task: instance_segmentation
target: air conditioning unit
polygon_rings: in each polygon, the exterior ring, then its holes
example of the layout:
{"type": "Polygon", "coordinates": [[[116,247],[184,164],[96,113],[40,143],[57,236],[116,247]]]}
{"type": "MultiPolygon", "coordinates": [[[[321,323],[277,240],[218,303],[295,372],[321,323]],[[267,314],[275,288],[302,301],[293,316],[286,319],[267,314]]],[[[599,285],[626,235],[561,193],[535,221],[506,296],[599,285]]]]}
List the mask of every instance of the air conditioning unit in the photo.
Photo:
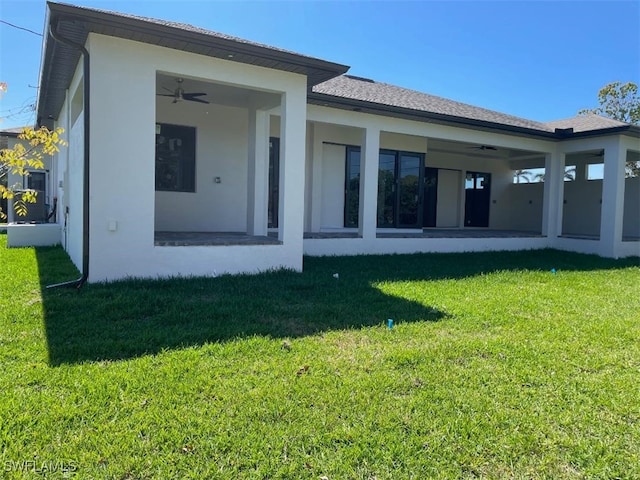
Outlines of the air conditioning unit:
{"type": "Polygon", "coordinates": [[[44,191],[37,191],[36,202],[34,203],[26,203],[27,211],[26,216],[14,215],[14,221],[17,223],[45,223],[47,219],[47,211],[45,201],[46,200],[44,191]]]}

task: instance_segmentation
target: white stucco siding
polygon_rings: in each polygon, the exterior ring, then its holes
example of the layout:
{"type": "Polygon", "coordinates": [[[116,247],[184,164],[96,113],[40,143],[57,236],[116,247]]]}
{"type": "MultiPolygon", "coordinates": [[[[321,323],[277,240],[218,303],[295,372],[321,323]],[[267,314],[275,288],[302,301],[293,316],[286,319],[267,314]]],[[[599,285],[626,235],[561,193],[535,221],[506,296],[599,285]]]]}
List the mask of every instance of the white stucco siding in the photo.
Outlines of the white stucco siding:
{"type": "Polygon", "coordinates": [[[84,209],[83,202],[84,150],[84,132],[83,128],[84,114],[81,114],[77,122],[72,126],[68,136],[69,140],[68,153],[68,168],[64,175],[63,191],[63,200],[61,204],[65,234],[65,240],[64,244],[71,259],[78,269],[82,269],[83,235],[83,213],[84,209]]]}
{"type": "MultiPolygon", "coordinates": [[[[152,277],[178,275],[206,275],[248,272],[284,267],[300,270],[302,266],[302,230],[304,183],[306,80],[304,76],[207,57],[90,33],[87,45],[91,55],[91,209],[89,282],[130,277],[152,277]],[[286,175],[286,207],[283,214],[283,225],[291,227],[282,238],[284,245],[205,247],[155,247],[154,240],[156,209],[155,174],[155,126],[157,117],[173,123],[181,123],[160,108],[156,113],[156,72],[161,72],[236,85],[247,88],[284,94],[288,102],[282,110],[282,121],[289,132],[290,142],[283,150],[281,161],[286,175]],[[301,130],[290,125],[301,124],[301,130]]],[[[198,126],[197,190],[205,194],[216,175],[221,177],[220,189],[201,202],[215,201],[221,188],[226,188],[225,205],[204,205],[201,211],[220,209],[218,219],[221,225],[230,229],[246,224],[247,152],[247,113],[238,109],[209,105],[219,113],[228,113],[231,117],[211,120],[192,118],[184,123],[198,126]],[[203,137],[205,127],[220,128],[219,132],[203,137]],[[229,211],[235,218],[225,216],[229,211]],[[235,198],[240,205],[232,205],[235,198]]],[[[158,206],[166,212],[172,202],[158,194],[158,206]]],[[[194,221],[202,215],[188,216],[184,209],[179,208],[183,220],[194,221]]]]}
{"type": "Polygon", "coordinates": [[[549,247],[547,239],[543,238],[406,238],[393,239],[385,238],[366,239],[362,238],[344,239],[305,239],[305,254],[312,256],[380,254],[443,253],[482,251],[499,251],[539,249],[549,247]]]}
{"type": "Polygon", "coordinates": [[[321,161],[322,165],[322,188],[321,223],[321,229],[332,228],[340,228],[344,226],[345,173],[345,165],[346,147],[341,145],[327,144],[323,144],[323,153],[321,161]]]}
{"type": "Polygon", "coordinates": [[[541,182],[537,183],[510,184],[508,196],[504,200],[508,202],[510,216],[509,223],[512,229],[516,230],[534,232],[540,231],[542,226],[543,200],[543,194],[544,184],[541,182]]]}
{"type": "Polygon", "coordinates": [[[247,228],[247,203],[248,113],[246,109],[211,104],[205,106],[191,102],[172,103],[170,98],[157,97],[157,122],[196,127],[196,192],[171,192],[159,191],[155,193],[155,229],[159,231],[194,231],[245,232],[247,228]],[[216,176],[220,179],[220,183],[215,183],[216,176]]]}
{"type": "Polygon", "coordinates": [[[640,238],[640,177],[633,178],[627,178],[625,181],[625,197],[624,204],[623,227],[623,237],[633,237],[640,238]]]}
{"type": "Polygon", "coordinates": [[[477,144],[485,144],[505,148],[510,148],[543,152],[552,150],[554,145],[551,141],[513,135],[421,122],[397,118],[350,111],[315,105],[308,105],[308,117],[310,121],[360,128],[378,128],[381,132],[396,133],[418,137],[433,138],[477,144]]]}
{"type": "Polygon", "coordinates": [[[437,196],[436,223],[436,227],[443,228],[453,228],[457,227],[461,224],[460,215],[460,208],[462,181],[462,172],[459,170],[440,169],[438,173],[437,196]]]}

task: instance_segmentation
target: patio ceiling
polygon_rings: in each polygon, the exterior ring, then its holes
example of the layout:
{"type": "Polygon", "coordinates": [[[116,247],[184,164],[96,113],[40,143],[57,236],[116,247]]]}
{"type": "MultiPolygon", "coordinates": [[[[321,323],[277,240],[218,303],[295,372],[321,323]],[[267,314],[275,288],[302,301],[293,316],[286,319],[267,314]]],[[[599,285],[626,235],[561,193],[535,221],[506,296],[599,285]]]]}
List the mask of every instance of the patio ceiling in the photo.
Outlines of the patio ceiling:
{"type": "Polygon", "coordinates": [[[430,138],[428,141],[428,152],[433,152],[451,154],[482,159],[497,159],[513,161],[514,160],[525,160],[537,158],[544,158],[544,153],[540,152],[501,147],[488,144],[482,144],[434,139],[430,138]]]}
{"type": "MultiPolygon", "coordinates": [[[[178,85],[175,79],[183,78],[182,87],[185,92],[190,92],[207,93],[200,98],[214,104],[244,108],[254,108],[263,110],[267,110],[280,106],[281,98],[280,94],[207,81],[193,78],[185,77],[178,74],[158,73],[156,76],[156,93],[170,95],[178,85]]],[[[159,101],[173,102],[172,97],[163,97],[157,96],[159,101]]],[[[198,105],[198,102],[186,102],[193,105],[198,105]]],[[[206,107],[205,103],[200,106],[206,107]]]]}

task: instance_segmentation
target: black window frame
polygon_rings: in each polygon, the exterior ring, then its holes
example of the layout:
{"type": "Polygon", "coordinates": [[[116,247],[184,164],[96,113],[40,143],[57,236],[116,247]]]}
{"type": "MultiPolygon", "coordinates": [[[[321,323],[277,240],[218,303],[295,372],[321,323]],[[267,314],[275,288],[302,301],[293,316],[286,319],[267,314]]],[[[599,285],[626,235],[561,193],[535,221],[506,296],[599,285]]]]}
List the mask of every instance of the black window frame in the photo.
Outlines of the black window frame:
{"type": "Polygon", "coordinates": [[[196,193],[196,157],[197,131],[196,127],[166,123],[156,123],[157,132],[155,138],[155,191],[196,193]],[[160,181],[163,166],[164,162],[165,182],[160,181]],[[166,175],[176,174],[175,180],[166,175]],[[176,146],[181,149],[176,153],[176,146]],[[176,164],[178,172],[172,171],[176,169],[176,164]]]}

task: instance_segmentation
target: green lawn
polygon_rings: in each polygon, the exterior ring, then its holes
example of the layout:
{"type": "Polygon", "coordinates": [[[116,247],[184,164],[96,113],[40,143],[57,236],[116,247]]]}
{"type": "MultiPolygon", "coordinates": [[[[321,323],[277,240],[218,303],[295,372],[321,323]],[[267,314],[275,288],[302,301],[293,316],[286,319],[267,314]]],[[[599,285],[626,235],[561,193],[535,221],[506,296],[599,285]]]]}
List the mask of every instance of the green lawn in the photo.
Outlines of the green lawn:
{"type": "Polygon", "coordinates": [[[589,479],[640,478],[640,270],[638,258],[620,261],[554,251],[505,253],[305,259],[305,273],[277,272],[256,276],[123,282],[88,286],[81,290],[43,290],[44,285],[76,278],[77,273],[61,249],[6,249],[6,235],[0,237],[0,478],[165,479],[347,479],[508,478],[589,479]],[[393,330],[386,327],[388,317],[396,320],[393,330]]]}

